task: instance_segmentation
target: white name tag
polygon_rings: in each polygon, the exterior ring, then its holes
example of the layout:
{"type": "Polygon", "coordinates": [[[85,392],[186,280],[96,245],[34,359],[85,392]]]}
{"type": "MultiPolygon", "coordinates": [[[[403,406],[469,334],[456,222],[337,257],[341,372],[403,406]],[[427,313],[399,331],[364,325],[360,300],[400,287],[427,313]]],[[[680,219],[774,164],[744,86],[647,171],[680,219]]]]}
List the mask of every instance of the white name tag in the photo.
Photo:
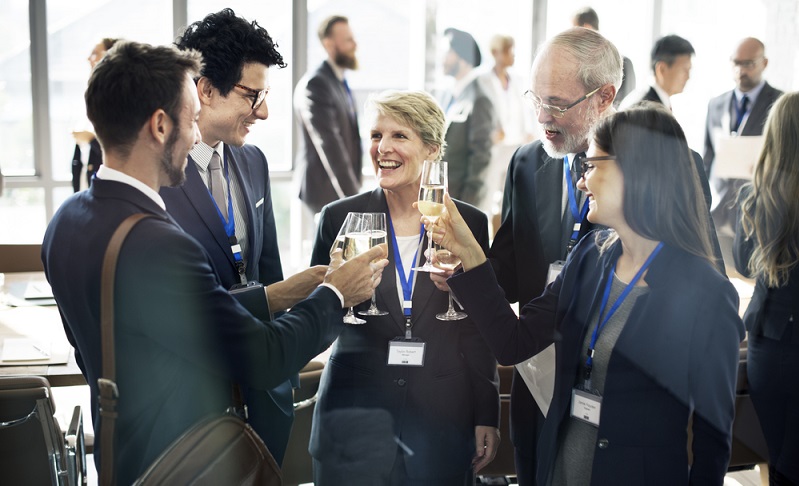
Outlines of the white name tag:
{"type": "Polygon", "coordinates": [[[402,339],[389,342],[388,359],[388,365],[407,366],[424,366],[425,343],[417,341],[410,341],[402,339]]]}
{"type": "Polygon", "coordinates": [[[601,405],[602,397],[574,388],[572,391],[572,399],[571,416],[577,419],[588,423],[598,427],[600,419],[601,405]]]}

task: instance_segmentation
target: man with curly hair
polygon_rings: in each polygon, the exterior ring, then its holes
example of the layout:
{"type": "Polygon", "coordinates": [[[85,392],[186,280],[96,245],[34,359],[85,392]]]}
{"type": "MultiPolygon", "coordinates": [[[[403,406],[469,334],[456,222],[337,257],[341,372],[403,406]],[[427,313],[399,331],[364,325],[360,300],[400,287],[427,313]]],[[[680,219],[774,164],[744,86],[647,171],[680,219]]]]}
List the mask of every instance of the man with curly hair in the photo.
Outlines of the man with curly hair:
{"type": "MultiPolygon", "coordinates": [[[[273,40],[265,29],[256,22],[239,17],[230,9],[224,9],[188,26],[176,43],[179,49],[195,49],[203,53],[204,65],[195,83],[201,106],[198,124],[203,140],[190,151],[185,184],[176,188],[162,188],[161,194],[172,217],[204,246],[213,259],[215,269],[225,289],[245,285],[249,282],[260,282],[267,286],[269,315],[283,311],[306,297],[322,281],[326,267],[314,267],[284,281],[277,241],[267,160],[259,148],[244,143],[253,124],[268,117],[268,108],[265,99],[269,89],[269,69],[274,66],[282,68],[286,65],[273,40]]],[[[252,425],[262,438],[278,462],[282,461],[293,421],[292,381],[297,381],[297,376],[267,393],[243,389],[252,425]]]]}

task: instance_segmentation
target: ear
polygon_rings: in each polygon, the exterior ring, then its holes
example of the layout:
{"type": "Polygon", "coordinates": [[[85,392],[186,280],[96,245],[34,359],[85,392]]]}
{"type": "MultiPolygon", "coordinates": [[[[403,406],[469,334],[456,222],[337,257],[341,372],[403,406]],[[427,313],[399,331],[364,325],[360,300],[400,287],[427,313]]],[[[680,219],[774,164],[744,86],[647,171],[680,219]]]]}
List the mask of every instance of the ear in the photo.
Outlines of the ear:
{"type": "Polygon", "coordinates": [[[665,75],[664,72],[667,67],[668,67],[666,63],[663,61],[658,61],[655,65],[654,72],[655,78],[658,82],[664,79],[665,75]]]}
{"type": "Polygon", "coordinates": [[[322,45],[325,50],[328,54],[329,56],[333,49],[333,39],[329,37],[323,38],[322,45]]]}
{"type": "Polygon", "coordinates": [[[201,105],[202,106],[206,106],[210,104],[214,96],[219,94],[218,90],[216,89],[208,78],[203,75],[196,83],[198,95],[201,105]]]}
{"type": "Polygon", "coordinates": [[[599,112],[602,113],[603,112],[612,106],[616,95],[616,90],[615,85],[609,84],[602,88],[601,88],[597,95],[599,99],[599,112]]]}
{"type": "Polygon", "coordinates": [[[763,67],[764,69],[767,68],[768,64],[768,58],[764,57],[763,60],[763,67]]]}
{"type": "Polygon", "coordinates": [[[440,151],[441,147],[438,145],[434,145],[430,144],[432,145],[427,145],[428,151],[428,159],[430,159],[435,160],[440,151]]]}
{"type": "Polygon", "coordinates": [[[149,120],[149,131],[154,140],[161,144],[165,144],[169,133],[172,128],[173,123],[171,119],[164,110],[159,108],[151,116],[149,120]]]}

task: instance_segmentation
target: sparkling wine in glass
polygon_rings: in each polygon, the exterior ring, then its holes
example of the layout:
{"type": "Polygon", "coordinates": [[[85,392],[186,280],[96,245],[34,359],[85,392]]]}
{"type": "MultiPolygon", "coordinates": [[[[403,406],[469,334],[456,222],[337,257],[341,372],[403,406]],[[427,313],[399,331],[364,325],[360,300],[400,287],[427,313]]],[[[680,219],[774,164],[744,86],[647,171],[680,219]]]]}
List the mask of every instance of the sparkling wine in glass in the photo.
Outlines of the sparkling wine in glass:
{"type": "MultiPolygon", "coordinates": [[[[449,271],[453,271],[461,264],[461,259],[448,250],[437,244],[434,255],[434,261],[437,266],[449,271]]],[[[436,315],[437,319],[445,321],[451,321],[464,319],[469,316],[464,312],[456,311],[453,304],[453,298],[450,290],[448,293],[448,310],[444,313],[440,313],[436,315]]]]}
{"type": "MultiPolygon", "coordinates": [[[[330,252],[331,256],[335,250],[340,248],[343,252],[342,256],[345,261],[353,258],[366,251],[370,248],[370,236],[366,224],[366,218],[364,213],[358,213],[350,212],[345,219],[331,248],[330,252]]],[[[367,321],[356,317],[351,306],[342,321],[348,324],[363,324],[367,321]]]]}
{"type": "MultiPolygon", "coordinates": [[[[370,239],[370,248],[381,244],[385,244],[387,240],[386,221],[386,217],[385,213],[367,213],[371,223],[369,231],[370,239]]],[[[360,311],[357,314],[364,316],[379,316],[388,315],[388,312],[379,310],[376,304],[376,291],[373,290],[370,307],[368,310],[360,311]]]]}
{"type": "MultiPolygon", "coordinates": [[[[443,161],[438,161],[426,160],[423,165],[422,178],[417,206],[420,212],[432,222],[434,223],[444,211],[444,195],[447,191],[447,162],[443,161]]],[[[431,264],[432,250],[432,229],[427,234],[428,241],[425,264],[414,270],[438,273],[443,271],[431,264]]]]}

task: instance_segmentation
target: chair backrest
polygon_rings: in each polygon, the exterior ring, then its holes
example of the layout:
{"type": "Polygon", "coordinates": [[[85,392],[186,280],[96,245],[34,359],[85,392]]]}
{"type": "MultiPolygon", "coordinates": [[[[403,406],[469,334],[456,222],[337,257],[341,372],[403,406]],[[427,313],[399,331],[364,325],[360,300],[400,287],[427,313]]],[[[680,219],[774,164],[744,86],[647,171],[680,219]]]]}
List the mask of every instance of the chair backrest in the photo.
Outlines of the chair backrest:
{"type": "Polygon", "coordinates": [[[43,271],[44,269],[41,257],[41,244],[4,244],[0,246],[0,272],[4,273],[9,272],[30,272],[43,271]]]}
{"type": "Polygon", "coordinates": [[[313,482],[312,459],[308,451],[314,407],[320,379],[324,366],[323,362],[311,361],[300,372],[300,387],[294,391],[295,413],[295,419],[290,436],[282,466],[283,480],[284,486],[294,486],[301,484],[313,482]]]}
{"type": "MultiPolygon", "coordinates": [[[[64,436],[53,415],[55,406],[48,381],[44,377],[34,376],[21,376],[17,377],[0,377],[0,468],[3,485],[77,485],[83,482],[85,475],[80,472],[73,462],[77,460],[75,451],[69,452],[66,446],[64,436]]],[[[76,438],[82,445],[83,438],[76,438]]],[[[83,455],[82,449],[76,453],[83,455]]],[[[80,415],[78,406],[76,413],[80,415]]]]}

